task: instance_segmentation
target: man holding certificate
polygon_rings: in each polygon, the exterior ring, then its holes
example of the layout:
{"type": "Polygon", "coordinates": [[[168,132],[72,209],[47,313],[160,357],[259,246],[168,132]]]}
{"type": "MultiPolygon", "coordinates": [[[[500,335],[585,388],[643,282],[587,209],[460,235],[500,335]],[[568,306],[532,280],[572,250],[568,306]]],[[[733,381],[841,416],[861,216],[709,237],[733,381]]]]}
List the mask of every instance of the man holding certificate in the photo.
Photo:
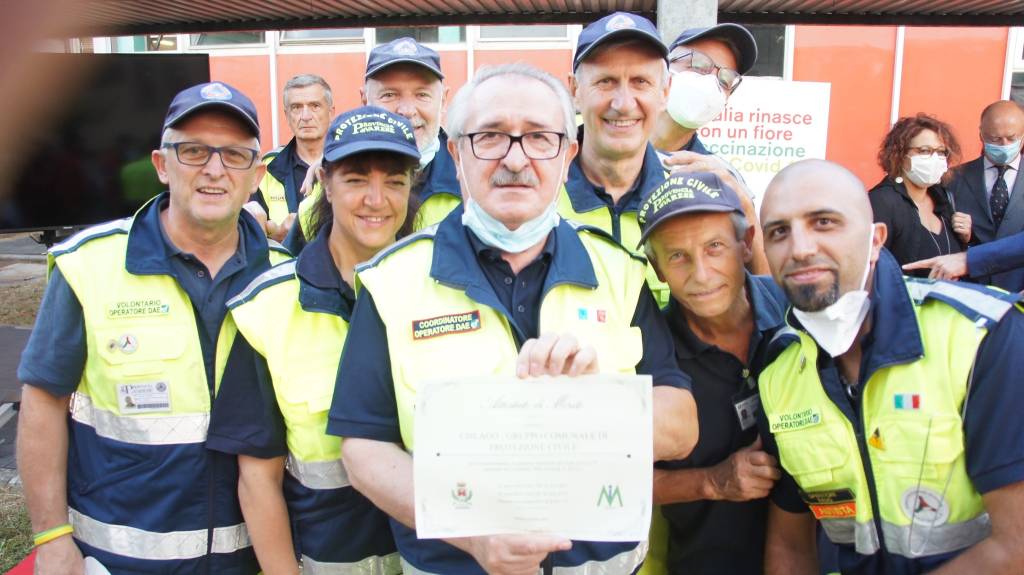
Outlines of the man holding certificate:
{"type": "MultiPolygon", "coordinates": [[[[557,217],[557,196],[578,145],[570,136],[575,127],[572,103],[563,85],[548,74],[522,64],[481,69],[455,97],[448,114],[449,149],[458,168],[463,204],[437,225],[396,244],[357,270],[359,293],[342,359],[327,432],[345,437],[342,454],[352,484],[391,517],[405,573],[458,575],[482,573],[535,574],[545,559],[560,573],[632,573],[638,569],[646,552],[646,542],[585,542],[547,534],[529,533],[438,539],[418,539],[413,475],[414,413],[418,390],[426,381],[474,376],[494,379],[559,375],[638,373],[653,378],[653,460],[686,458],[697,439],[697,415],[688,379],[675,364],[670,336],[644,280],[645,264],[600,231],[569,224],[557,217]]],[[[453,486],[453,498],[462,501],[472,497],[470,487],[453,486]]]]}

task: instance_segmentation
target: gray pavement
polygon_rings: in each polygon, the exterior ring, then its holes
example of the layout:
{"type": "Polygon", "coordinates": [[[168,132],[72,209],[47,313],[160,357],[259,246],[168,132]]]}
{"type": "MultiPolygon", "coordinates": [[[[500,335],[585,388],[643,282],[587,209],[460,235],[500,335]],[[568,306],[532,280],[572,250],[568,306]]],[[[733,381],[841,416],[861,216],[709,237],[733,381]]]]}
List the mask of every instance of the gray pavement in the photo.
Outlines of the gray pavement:
{"type": "Polygon", "coordinates": [[[0,234],[0,258],[7,257],[11,259],[21,259],[27,256],[36,256],[40,258],[45,257],[46,250],[45,246],[36,242],[30,234],[22,233],[15,234],[0,234]]]}

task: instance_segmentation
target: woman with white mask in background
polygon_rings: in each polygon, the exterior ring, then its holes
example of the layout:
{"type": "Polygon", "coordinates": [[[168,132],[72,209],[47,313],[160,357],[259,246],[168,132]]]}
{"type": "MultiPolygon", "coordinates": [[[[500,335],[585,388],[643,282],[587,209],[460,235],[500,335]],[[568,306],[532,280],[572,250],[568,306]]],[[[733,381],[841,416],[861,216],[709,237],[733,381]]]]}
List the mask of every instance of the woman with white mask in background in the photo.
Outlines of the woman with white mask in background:
{"type": "Polygon", "coordinates": [[[943,185],[951,175],[948,167],[959,162],[960,148],[948,124],[926,114],[920,113],[914,116],[901,118],[891,129],[881,145],[878,156],[879,165],[887,174],[869,193],[875,222],[885,223],[889,229],[885,246],[901,265],[922,259],[961,252],[971,236],[971,217],[956,211],[943,185]]]}

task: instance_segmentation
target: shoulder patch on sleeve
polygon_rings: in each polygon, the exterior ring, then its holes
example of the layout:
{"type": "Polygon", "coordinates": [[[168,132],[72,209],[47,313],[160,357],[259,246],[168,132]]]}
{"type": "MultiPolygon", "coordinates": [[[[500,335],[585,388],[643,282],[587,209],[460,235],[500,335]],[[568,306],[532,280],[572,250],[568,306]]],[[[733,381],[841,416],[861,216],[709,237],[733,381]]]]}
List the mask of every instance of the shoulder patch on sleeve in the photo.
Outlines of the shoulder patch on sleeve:
{"type": "Polygon", "coordinates": [[[930,299],[942,302],[952,307],[973,321],[982,323],[989,328],[999,321],[1020,300],[1020,296],[990,287],[965,283],[905,277],[905,284],[912,299],[919,305],[930,299]]]}
{"type": "Polygon", "coordinates": [[[233,309],[247,302],[264,289],[295,277],[295,264],[296,260],[292,259],[274,266],[260,274],[255,278],[237,295],[227,302],[228,309],[233,309]]]}
{"type": "Polygon", "coordinates": [[[405,246],[420,240],[433,239],[439,224],[435,224],[409,235],[399,240],[378,253],[371,259],[356,266],[355,270],[357,273],[366,269],[376,266],[388,256],[405,246]]]}
{"type": "Polygon", "coordinates": [[[73,235],[69,238],[53,246],[49,251],[50,257],[56,257],[66,253],[73,252],[88,241],[115,234],[127,234],[131,227],[133,219],[129,217],[108,222],[87,228],[73,235]]]}

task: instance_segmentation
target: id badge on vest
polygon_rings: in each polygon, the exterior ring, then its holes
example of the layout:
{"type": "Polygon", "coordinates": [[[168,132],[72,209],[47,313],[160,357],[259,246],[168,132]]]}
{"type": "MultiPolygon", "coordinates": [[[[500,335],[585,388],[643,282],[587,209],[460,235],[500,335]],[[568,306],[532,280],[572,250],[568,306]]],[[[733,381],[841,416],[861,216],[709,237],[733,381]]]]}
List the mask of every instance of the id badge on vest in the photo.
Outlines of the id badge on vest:
{"type": "Polygon", "coordinates": [[[760,397],[756,388],[756,382],[747,369],[743,369],[743,382],[740,390],[732,399],[734,408],[741,430],[745,431],[755,426],[757,419],[757,415],[761,408],[761,404],[760,397]]]}
{"type": "Polygon", "coordinates": [[[117,384],[118,403],[119,411],[123,414],[129,414],[167,412],[171,411],[169,384],[164,381],[123,384],[117,384]]]}

